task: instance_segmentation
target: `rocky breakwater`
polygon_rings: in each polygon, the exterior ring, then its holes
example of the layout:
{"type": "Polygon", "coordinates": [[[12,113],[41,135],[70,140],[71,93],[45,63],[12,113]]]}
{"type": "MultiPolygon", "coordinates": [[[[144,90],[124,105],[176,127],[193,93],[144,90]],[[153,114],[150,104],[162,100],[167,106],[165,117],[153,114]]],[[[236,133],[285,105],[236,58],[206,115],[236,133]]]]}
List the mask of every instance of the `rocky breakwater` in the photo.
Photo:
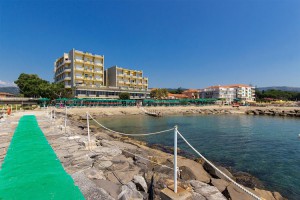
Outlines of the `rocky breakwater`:
{"type": "Polygon", "coordinates": [[[245,111],[246,114],[251,115],[260,115],[277,116],[281,116],[296,117],[300,117],[300,108],[265,108],[257,108],[253,109],[249,109],[245,111]]]}
{"type": "MultiPolygon", "coordinates": [[[[156,149],[150,148],[143,142],[107,132],[91,125],[91,145],[88,144],[87,135],[87,127],[85,121],[69,120],[66,132],[61,125],[64,121],[58,118],[55,123],[43,128],[45,135],[55,151],[67,172],[71,174],[74,180],[81,190],[86,199],[106,199],[110,200],[115,199],[127,200],[132,199],[138,200],[147,199],[168,199],[166,195],[171,194],[173,187],[173,155],[156,149]]],[[[180,172],[178,178],[180,191],[185,191],[186,197],[180,199],[206,200],[204,199],[214,200],[233,199],[231,200],[252,199],[250,196],[231,183],[224,177],[200,159],[192,160],[178,155],[178,165],[180,172]]],[[[257,188],[257,184],[247,184],[252,192],[265,199],[272,200],[276,200],[283,199],[279,193],[272,192],[257,188]]],[[[232,175],[227,169],[220,167],[222,171],[238,181],[243,180],[232,175]]]]}

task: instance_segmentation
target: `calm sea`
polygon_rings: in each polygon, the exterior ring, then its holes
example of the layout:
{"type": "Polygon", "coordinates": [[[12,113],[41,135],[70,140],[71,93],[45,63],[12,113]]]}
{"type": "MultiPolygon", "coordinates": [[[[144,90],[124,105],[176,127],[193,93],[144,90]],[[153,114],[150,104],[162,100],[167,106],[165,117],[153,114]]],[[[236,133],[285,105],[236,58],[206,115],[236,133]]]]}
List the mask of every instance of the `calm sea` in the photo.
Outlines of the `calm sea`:
{"type": "MultiPolygon", "coordinates": [[[[231,166],[234,170],[247,172],[255,176],[261,180],[268,190],[277,191],[289,199],[294,200],[300,199],[300,139],[298,136],[300,133],[300,119],[275,117],[238,115],[208,115],[204,116],[165,116],[161,118],[157,118],[145,116],[129,116],[117,118],[98,118],[99,122],[114,130],[129,133],[143,133],[163,130],[178,125],[178,129],[194,147],[210,160],[225,166],[231,166]]],[[[150,143],[157,143],[170,146],[173,145],[173,133],[160,134],[162,135],[150,136],[139,138],[150,143]]],[[[192,152],[181,139],[178,143],[179,148],[192,152]]]]}

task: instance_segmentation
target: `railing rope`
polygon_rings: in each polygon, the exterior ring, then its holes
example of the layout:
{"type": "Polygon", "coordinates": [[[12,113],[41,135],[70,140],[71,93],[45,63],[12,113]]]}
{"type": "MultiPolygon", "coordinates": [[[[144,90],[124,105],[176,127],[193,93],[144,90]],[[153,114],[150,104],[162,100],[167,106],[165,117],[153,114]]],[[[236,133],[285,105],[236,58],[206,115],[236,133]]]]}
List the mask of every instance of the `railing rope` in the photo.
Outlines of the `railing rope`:
{"type": "MultiPolygon", "coordinates": [[[[174,130],[174,168],[167,167],[169,168],[174,170],[174,193],[177,193],[177,178],[179,170],[178,171],[177,162],[177,144],[178,140],[177,136],[179,135],[190,148],[195,152],[210,165],[217,171],[224,176],[224,177],[235,185],[243,191],[257,200],[262,200],[262,198],[261,198],[249,191],[241,185],[239,184],[223,172],[220,170],[212,163],[207,159],[193,147],[179,131],[177,126],[174,126],[174,128],[156,132],[143,134],[129,134],[116,131],[110,129],[106,127],[100,123],[96,120],[87,112],[87,117],[88,135],[89,145],[90,143],[90,139],[89,122],[89,118],[90,118],[96,123],[103,128],[111,132],[127,136],[145,136],[158,134],[168,132],[174,130]]],[[[151,160],[138,156],[139,157],[148,161],[152,162],[151,160]]],[[[125,150],[123,151],[130,153],[134,155],[136,154],[134,154],[125,150]]],[[[163,165],[161,166],[168,167],[163,165]]]]}
{"type": "Polygon", "coordinates": [[[248,194],[254,198],[258,200],[262,200],[261,198],[244,188],[244,187],[236,182],[223,172],[220,170],[212,163],[207,159],[192,146],[179,131],[177,131],[178,135],[184,140],[187,145],[203,159],[216,170],[220,173],[226,178],[230,181],[235,185],[248,194]]]}
{"type": "Polygon", "coordinates": [[[149,133],[141,134],[129,134],[116,131],[110,129],[106,127],[100,123],[96,120],[89,114],[89,117],[94,121],[100,126],[105,129],[111,132],[116,133],[121,135],[130,136],[143,136],[154,135],[162,133],[169,132],[175,129],[173,128],[161,131],[149,133]]]}

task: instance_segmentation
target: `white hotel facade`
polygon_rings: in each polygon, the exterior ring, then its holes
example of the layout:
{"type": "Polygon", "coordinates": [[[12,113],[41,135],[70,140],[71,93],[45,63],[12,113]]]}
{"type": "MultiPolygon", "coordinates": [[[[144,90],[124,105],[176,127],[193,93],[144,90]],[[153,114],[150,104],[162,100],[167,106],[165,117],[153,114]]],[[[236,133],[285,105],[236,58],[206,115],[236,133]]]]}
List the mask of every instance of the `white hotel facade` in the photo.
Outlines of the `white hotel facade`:
{"type": "Polygon", "coordinates": [[[255,101],[255,87],[243,84],[235,84],[231,85],[226,85],[220,86],[222,85],[215,86],[211,86],[200,90],[200,97],[203,98],[208,98],[225,99],[225,103],[229,104],[233,102],[236,99],[240,99],[243,103],[247,102],[251,102],[255,101]]]}

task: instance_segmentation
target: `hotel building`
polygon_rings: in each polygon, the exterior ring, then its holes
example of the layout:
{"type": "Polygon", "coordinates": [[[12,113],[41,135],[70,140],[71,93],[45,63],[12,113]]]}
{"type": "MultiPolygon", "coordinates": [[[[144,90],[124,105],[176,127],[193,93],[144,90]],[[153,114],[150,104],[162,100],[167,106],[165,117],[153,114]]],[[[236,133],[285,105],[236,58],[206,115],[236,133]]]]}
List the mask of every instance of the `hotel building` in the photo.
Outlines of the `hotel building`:
{"type": "Polygon", "coordinates": [[[65,54],[54,62],[54,80],[56,83],[63,82],[66,88],[71,88],[74,97],[83,98],[119,98],[119,93],[124,92],[130,93],[132,99],[139,99],[146,98],[151,94],[148,90],[148,78],[142,78],[143,73],[140,71],[125,69],[114,66],[105,71],[104,68],[104,56],[72,49],[69,53],[63,53],[65,54]],[[122,72],[123,75],[119,74],[122,72]]]}
{"type": "Polygon", "coordinates": [[[234,100],[239,99],[240,99],[242,103],[255,101],[255,88],[251,86],[242,84],[235,84],[233,85],[228,85],[220,86],[222,85],[216,86],[211,86],[207,88],[200,90],[200,97],[203,98],[208,98],[225,99],[225,103],[229,104],[233,102],[234,100]]]}

